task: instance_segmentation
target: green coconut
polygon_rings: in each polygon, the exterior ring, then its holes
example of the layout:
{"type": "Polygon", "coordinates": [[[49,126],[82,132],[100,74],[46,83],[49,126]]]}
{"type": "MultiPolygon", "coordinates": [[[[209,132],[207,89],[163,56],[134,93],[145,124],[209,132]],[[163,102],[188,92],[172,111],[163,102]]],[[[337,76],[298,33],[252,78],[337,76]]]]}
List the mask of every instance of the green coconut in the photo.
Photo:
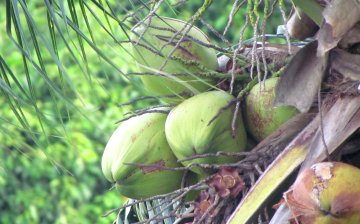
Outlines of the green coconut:
{"type": "Polygon", "coordinates": [[[275,88],[279,78],[271,78],[264,81],[262,88],[260,83],[256,84],[251,90],[246,98],[246,107],[244,119],[246,123],[247,130],[252,136],[252,137],[258,141],[262,140],[272,133],[277,129],[284,123],[294,116],[300,112],[293,106],[284,106],[274,107],[273,102],[275,98],[275,88]]]}
{"type": "MultiPolygon", "coordinates": [[[[184,101],[173,109],[168,116],[165,126],[166,137],[171,148],[178,159],[184,159],[198,154],[215,153],[220,151],[229,152],[240,152],[245,149],[247,140],[245,131],[241,115],[237,118],[235,135],[234,137],[231,128],[234,107],[232,106],[222,111],[218,117],[209,125],[209,122],[218,114],[219,110],[225,107],[234,97],[226,92],[220,91],[211,91],[196,95],[184,101]]],[[[185,166],[191,163],[217,164],[235,162],[235,157],[212,157],[200,158],[183,162],[185,166]]],[[[193,171],[199,174],[206,174],[205,170],[197,168],[192,168],[193,171]]]]}
{"type": "MultiPolygon", "coordinates": [[[[206,44],[210,44],[209,39],[201,30],[194,26],[190,30],[187,35],[178,48],[174,51],[174,47],[182,36],[188,29],[189,25],[186,26],[186,22],[172,18],[162,17],[154,17],[145,21],[134,29],[132,37],[133,43],[133,55],[139,66],[140,71],[154,73],[159,75],[142,75],[141,79],[145,86],[151,94],[158,95],[170,95],[184,93],[197,94],[209,89],[212,82],[210,79],[206,79],[195,75],[202,70],[198,66],[186,64],[188,62],[195,62],[208,69],[212,70],[216,70],[218,66],[216,54],[214,49],[203,46],[194,41],[194,39],[206,44]],[[170,42],[169,42],[176,32],[178,32],[183,29],[185,30],[180,33],[170,42]],[[170,74],[186,74],[176,76],[170,74]],[[170,60],[168,56],[173,52],[170,60]],[[160,55],[154,52],[162,52],[160,55]]],[[[179,95],[179,98],[164,100],[168,102],[180,102],[184,96],[179,95]]]]}
{"type": "Polygon", "coordinates": [[[157,113],[149,113],[140,116],[134,117],[122,123],[112,135],[108,142],[104,151],[101,164],[104,175],[110,182],[115,183],[121,194],[127,197],[136,199],[147,198],[156,195],[167,193],[177,189],[180,187],[183,172],[164,170],[164,168],[174,167],[178,166],[177,160],[166,140],[164,129],[165,127],[166,115],[157,113]],[[147,165],[139,167],[125,164],[126,163],[133,163],[147,165]]]}

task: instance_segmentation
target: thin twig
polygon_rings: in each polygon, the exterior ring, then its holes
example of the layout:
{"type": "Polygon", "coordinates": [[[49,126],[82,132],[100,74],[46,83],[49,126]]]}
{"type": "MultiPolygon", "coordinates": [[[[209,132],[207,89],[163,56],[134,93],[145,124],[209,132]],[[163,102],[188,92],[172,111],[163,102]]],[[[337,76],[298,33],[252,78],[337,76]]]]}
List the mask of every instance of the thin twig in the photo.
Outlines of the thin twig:
{"type": "MultiPolygon", "coordinates": [[[[181,35],[181,37],[175,46],[170,52],[168,55],[168,57],[172,56],[176,50],[178,48],[185,37],[190,31],[194,25],[194,21],[195,23],[203,14],[210,5],[211,5],[212,1],[213,0],[204,0],[204,1],[203,5],[199,8],[191,18],[190,21],[191,21],[190,24],[187,23],[186,26],[185,26],[173,36],[169,42],[170,44],[176,36],[181,33],[186,29],[187,30],[181,35]],[[188,24],[189,26],[187,29],[186,28],[187,26],[188,24]]],[[[168,61],[167,57],[166,59],[160,68],[160,71],[167,63],[167,59],[168,61]]],[[[162,46],[165,47],[166,45],[162,46]]]]}
{"type": "Polygon", "coordinates": [[[243,39],[246,28],[249,21],[249,17],[247,14],[245,21],[245,23],[242,28],[240,32],[240,38],[239,36],[238,46],[235,50],[232,56],[232,62],[231,76],[232,76],[230,84],[230,94],[234,93],[233,92],[235,80],[235,69],[237,60],[236,59],[239,52],[241,48],[243,43],[243,39]]]}
{"type": "Polygon", "coordinates": [[[122,119],[115,122],[117,124],[123,122],[132,118],[138,116],[149,113],[157,113],[168,114],[169,112],[170,111],[162,110],[147,110],[145,111],[140,112],[137,114],[135,114],[128,117],[122,119]]]}
{"type": "Polygon", "coordinates": [[[208,186],[205,186],[204,183],[211,179],[213,175],[209,177],[204,179],[195,184],[185,188],[179,189],[175,191],[169,193],[158,195],[144,199],[140,199],[117,208],[112,209],[104,214],[103,217],[105,217],[113,213],[114,212],[121,210],[127,207],[131,207],[140,203],[142,203],[148,201],[160,199],[164,199],[170,201],[176,199],[169,199],[170,196],[177,195],[187,193],[194,190],[204,190],[208,189],[208,186]]]}
{"type": "MultiPolygon", "coordinates": [[[[192,96],[187,92],[181,92],[183,93],[175,94],[164,95],[152,96],[144,96],[138,97],[127,102],[120,104],[116,105],[119,107],[130,105],[131,105],[139,101],[146,100],[158,99],[167,98],[173,98],[181,96],[188,97],[192,96]]],[[[170,107],[175,105],[161,105],[164,107],[170,107]]]]}
{"type": "Polygon", "coordinates": [[[200,22],[204,25],[216,36],[223,41],[226,45],[230,46],[230,42],[226,39],[226,37],[221,34],[218,32],[217,32],[215,28],[211,26],[211,25],[201,18],[200,17],[200,22]]]}
{"type": "MultiPolygon", "coordinates": [[[[286,15],[285,9],[284,0],[279,0],[279,9],[281,13],[284,23],[285,24],[287,24],[288,20],[287,16],[286,15]]],[[[285,29],[285,35],[288,46],[288,52],[290,56],[292,53],[291,48],[291,44],[290,37],[289,33],[287,29],[285,29]]]]}
{"type": "Polygon", "coordinates": [[[133,115],[138,115],[142,113],[156,109],[158,109],[162,108],[167,109],[163,111],[170,111],[174,105],[156,105],[142,109],[137,110],[128,112],[124,114],[124,116],[133,115]]]}
{"type": "Polygon", "coordinates": [[[223,32],[224,37],[225,36],[231,25],[234,17],[237,11],[246,1],[247,0],[244,0],[238,5],[239,0],[235,0],[232,6],[231,12],[230,13],[228,17],[228,21],[226,26],[223,32]]]}
{"type": "Polygon", "coordinates": [[[231,133],[233,138],[235,138],[236,134],[237,121],[240,108],[240,103],[242,102],[238,101],[237,100],[235,107],[235,108],[232,119],[231,128],[231,133]]]}
{"type": "Polygon", "coordinates": [[[192,160],[200,158],[215,157],[221,156],[234,157],[245,157],[252,154],[258,154],[258,152],[230,152],[218,151],[220,152],[213,153],[199,154],[193,155],[184,159],[182,159],[177,161],[181,163],[183,162],[192,160]]]}
{"type": "Polygon", "coordinates": [[[264,18],[262,22],[261,32],[262,38],[262,49],[261,53],[263,65],[264,71],[264,75],[263,79],[264,81],[267,77],[268,73],[268,68],[266,59],[265,54],[265,40],[266,40],[265,36],[266,30],[266,26],[267,20],[269,16],[268,14],[269,6],[269,0],[265,0],[264,11],[264,18]]]}
{"type": "Polygon", "coordinates": [[[194,218],[194,223],[201,223],[206,219],[208,214],[210,214],[211,211],[218,205],[220,198],[218,194],[216,194],[215,197],[214,201],[207,209],[204,213],[199,220],[195,219],[194,218]]]}
{"type": "Polygon", "coordinates": [[[228,104],[227,104],[218,110],[217,114],[209,121],[207,125],[210,126],[223,112],[229,108],[236,102],[237,102],[238,99],[236,98],[228,102],[228,104]]]}

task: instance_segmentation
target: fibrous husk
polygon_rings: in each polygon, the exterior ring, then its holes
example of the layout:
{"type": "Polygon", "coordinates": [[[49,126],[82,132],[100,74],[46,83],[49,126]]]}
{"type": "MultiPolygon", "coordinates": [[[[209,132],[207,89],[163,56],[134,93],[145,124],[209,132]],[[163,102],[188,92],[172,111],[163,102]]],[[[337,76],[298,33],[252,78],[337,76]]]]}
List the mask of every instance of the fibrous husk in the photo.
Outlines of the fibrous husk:
{"type": "MultiPolygon", "coordinates": [[[[145,86],[152,94],[163,95],[178,94],[186,92],[191,95],[204,91],[210,88],[212,80],[196,76],[196,72],[204,71],[200,66],[212,70],[216,70],[218,66],[215,52],[212,48],[204,46],[200,44],[210,44],[208,37],[200,30],[196,27],[189,24],[183,21],[171,18],[154,16],[147,19],[140,24],[137,24],[132,37],[134,58],[139,65],[140,71],[153,73],[153,75],[142,75],[141,78],[145,86]]],[[[174,98],[167,101],[171,102],[179,102],[183,96],[179,96],[179,98],[174,98]]]]}
{"type": "Polygon", "coordinates": [[[274,106],[287,105],[295,106],[300,112],[306,112],[310,109],[319,90],[326,70],[328,55],[317,56],[317,42],[315,41],[310,43],[297,52],[285,69],[283,74],[281,76],[278,84],[276,88],[276,96],[274,106]]]}
{"type": "Polygon", "coordinates": [[[260,142],[262,140],[272,133],[288,120],[300,112],[293,106],[280,106],[274,107],[273,102],[275,98],[275,88],[278,82],[279,78],[270,78],[261,83],[256,84],[250,91],[245,101],[245,116],[244,118],[246,122],[247,131],[251,134],[253,138],[260,142]]]}
{"type": "Polygon", "coordinates": [[[324,162],[315,164],[309,168],[303,170],[299,175],[289,191],[284,194],[284,203],[290,208],[292,217],[291,223],[333,223],[345,224],[350,223],[360,223],[360,169],[345,163],[335,162],[324,162]]]}
{"type": "Polygon", "coordinates": [[[121,123],[112,135],[107,144],[103,154],[101,164],[104,175],[110,182],[115,183],[120,193],[127,197],[138,199],[150,197],[156,195],[167,193],[179,188],[184,173],[180,171],[171,171],[166,168],[178,167],[177,160],[167,143],[164,131],[165,127],[166,114],[154,113],[149,113],[135,117],[121,123]]]}
{"type": "MultiPolygon", "coordinates": [[[[235,97],[223,91],[210,91],[192,97],[186,100],[174,108],[170,113],[166,121],[165,130],[167,139],[176,157],[180,160],[201,154],[216,153],[220,151],[229,152],[240,152],[245,149],[247,140],[242,118],[239,113],[236,124],[236,134],[233,136],[232,125],[232,121],[234,105],[228,106],[235,97]]],[[[184,161],[183,164],[188,165],[191,163],[203,163],[207,164],[235,162],[237,158],[217,156],[217,157],[198,158],[190,161],[184,161]]],[[[193,171],[201,174],[207,172],[201,169],[192,168],[193,171]]]]}

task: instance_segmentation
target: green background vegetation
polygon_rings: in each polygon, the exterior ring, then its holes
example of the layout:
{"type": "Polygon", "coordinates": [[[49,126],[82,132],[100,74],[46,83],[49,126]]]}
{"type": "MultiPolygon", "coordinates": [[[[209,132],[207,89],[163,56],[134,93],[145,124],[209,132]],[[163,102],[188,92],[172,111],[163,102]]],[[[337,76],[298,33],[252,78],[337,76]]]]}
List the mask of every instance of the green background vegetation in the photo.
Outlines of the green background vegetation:
{"type": "MultiPolygon", "coordinates": [[[[38,44],[32,43],[31,32],[25,20],[26,13],[20,7],[19,14],[25,40],[30,42],[28,51],[35,63],[41,67],[51,82],[47,82],[29,61],[25,64],[21,53],[9,36],[6,29],[6,1],[0,1],[0,54],[9,68],[6,73],[12,88],[11,92],[15,98],[25,99],[24,92],[29,95],[30,103],[25,102],[18,104],[16,100],[7,98],[5,94],[0,94],[0,223],[111,223],[115,218],[115,214],[105,218],[101,217],[106,211],[120,206],[124,200],[103,177],[100,166],[101,155],[108,139],[116,127],[116,121],[121,119],[125,113],[157,102],[140,102],[131,106],[121,107],[117,105],[146,94],[136,78],[127,79],[121,74],[137,70],[128,50],[130,46],[119,44],[114,40],[124,40],[125,36],[117,22],[106,16],[100,9],[89,2],[96,18],[87,12],[90,32],[82,16],[78,17],[80,29],[110,61],[102,59],[93,48],[79,37],[73,29],[67,28],[58,16],[65,41],[58,32],[52,38],[49,31],[48,16],[43,0],[31,0],[26,4],[37,30],[33,30],[39,38],[41,36],[45,39],[38,38],[38,44]],[[59,70],[56,62],[44,42],[51,46],[55,42],[58,58],[65,70],[59,70]],[[35,47],[39,47],[42,59],[38,58],[35,47]],[[15,80],[24,88],[23,92],[15,80]],[[54,90],[55,86],[61,93],[54,90]],[[13,106],[17,108],[15,114],[13,106]]],[[[215,1],[202,18],[217,30],[222,31],[226,25],[233,1],[215,1]]],[[[164,5],[158,14],[184,19],[190,18],[202,2],[198,1],[189,1],[184,7],[176,8],[164,5]]],[[[237,44],[246,11],[244,6],[236,16],[227,37],[231,44],[237,44]]],[[[124,7],[130,11],[139,7],[138,1],[110,1],[119,19],[125,16],[124,7]]],[[[275,33],[276,26],[282,23],[279,15],[268,26],[267,33],[275,33]]],[[[74,2],[77,14],[83,16],[78,1],[58,1],[67,6],[69,2],[74,2]]],[[[217,44],[226,47],[208,30],[200,23],[196,24],[207,32],[217,44]]],[[[250,26],[245,33],[245,38],[249,38],[253,35],[250,26]]],[[[12,36],[15,37],[15,29],[12,25],[12,36]]],[[[70,18],[71,14],[68,9],[64,10],[70,18]]],[[[6,79],[2,74],[1,81],[6,79]]]]}

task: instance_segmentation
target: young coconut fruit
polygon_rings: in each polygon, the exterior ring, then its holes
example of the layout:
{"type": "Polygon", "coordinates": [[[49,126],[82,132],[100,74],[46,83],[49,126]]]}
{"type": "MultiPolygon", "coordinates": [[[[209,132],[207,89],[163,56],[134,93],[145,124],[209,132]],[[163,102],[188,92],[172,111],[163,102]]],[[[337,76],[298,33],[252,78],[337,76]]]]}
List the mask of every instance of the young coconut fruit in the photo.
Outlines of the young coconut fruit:
{"type": "Polygon", "coordinates": [[[254,139],[260,142],[261,141],[277,129],[284,123],[294,116],[300,112],[293,106],[284,106],[274,107],[273,102],[275,98],[275,88],[279,78],[269,78],[263,82],[261,87],[260,83],[256,84],[250,91],[245,101],[245,113],[244,117],[246,124],[247,129],[254,139]]]}
{"type": "MultiPolygon", "coordinates": [[[[161,95],[170,95],[184,93],[196,94],[204,91],[210,88],[208,83],[212,80],[196,76],[196,72],[202,71],[197,65],[190,65],[186,63],[191,61],[199,64],[205,68],[212,70],[216,70],[218,66],[216,54],[214,49],[201,45],[195,41],[199,41],[205,44],[210,44],[208,37],[199,29],[193,26],[187,34],[179,46],[174,50],[175,47],[182,36],[188,30],[190,25],[183,21],[171,18],[154,16],[145,21],[134,29],[132,37],[134,59],[138,62],[141,72],[148,72],[158,74],[156,75],[142,75],[141,79],[145,86],[152,94],[161,95]],[[179,74],[181,75],[175,76],[171,74],[179,74]],[[178,32],[175,38],[172,37],[178,32]]],[[[180,96],[177,98],[168,98],[165,102],[179,102],[185,95],[180,96]]]]}
{"type": "MultiPolygon", "coordinates": [[[[184,101],[173,109],[168,116],[165,126],[166,137],[176,157],[181,160],[198,154],[215,153],[219,151],[232,152],[239,152],[244,150],[246,146],[246,135],[241,115],[238,115],[236,123],[236,131],[234,137],[231,129],[234,105],[222,111],[216,119],[210,125],[209,123],[218,113],[222,109],[229,104],[230,101],[235,98],[231,95],[222,91],[211,91],[196,95],[184,101]]],[[[232,157],[210,157],[194,159],[189,161],[184,161],[183,165],[188,165],[191,163],[203,163],[207,164],[235,162],[237,160],[232,157]]],[[[208,173],[204,170],[199,168],[192,168],[193,171],[202,175],[208,173]]]]}
{"type": "Polygon", "coordinates": [[[310,168],[303,170],[297,178],[290,191],[284,194],[284,202],[289,207],[293,216],[291,223],[314,224],[325,224],[329,223],[344,224],[351,224],[360,223],[360,169],[345,163],[335,162],[324,162],[315,164],[310,168]]]}
{"type": "Polygon", "coordinates": [[[174,167],[178,166],[177,160],[167,143],[164,131],[165,125],[166,115],[158,113],[149,113],[140,116],[134,117],[122,123],[112,135],[108,142],[104,151],[101,164],[104,175],[110,182],[115,183],[121,194],[127,197],[135,199],[147,198],[155,195],[167,193],[177,189],[180,187],[183,172],[164,170],[164,168],[174,167]],[[133,163],[146,165],[148,166],[139,166],[127,165],[124,163],[133,163]]]}

